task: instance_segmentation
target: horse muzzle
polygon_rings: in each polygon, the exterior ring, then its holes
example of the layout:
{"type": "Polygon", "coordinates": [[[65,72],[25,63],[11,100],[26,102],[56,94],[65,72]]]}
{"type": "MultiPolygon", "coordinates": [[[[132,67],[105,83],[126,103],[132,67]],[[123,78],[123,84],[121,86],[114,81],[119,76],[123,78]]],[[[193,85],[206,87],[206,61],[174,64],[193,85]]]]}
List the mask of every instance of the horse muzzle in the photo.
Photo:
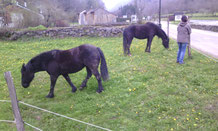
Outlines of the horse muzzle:
{"type": "Polygon", "coordinates": [[[22,82],[22,86],[25,88],[29,87],[29,84],[25,83],[23,84],[22,82]]]}

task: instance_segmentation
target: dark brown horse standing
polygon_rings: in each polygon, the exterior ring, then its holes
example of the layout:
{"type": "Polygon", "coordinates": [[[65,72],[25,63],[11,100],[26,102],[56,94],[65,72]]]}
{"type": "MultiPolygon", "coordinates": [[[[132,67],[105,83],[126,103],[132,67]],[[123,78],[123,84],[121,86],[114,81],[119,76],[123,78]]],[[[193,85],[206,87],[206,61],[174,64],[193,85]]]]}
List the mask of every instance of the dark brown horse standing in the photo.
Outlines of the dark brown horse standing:
{"type": "Polygon", "coordinates": [[[25,89],[26,88],[31,84],[29,83],[33,80],[35,72],[43,71],[47,71],[47,72],[50,76],[51,85],[50,86],[50,91],[47,97],[50,98],[54,97],[54,89],[56,82],[57,78],[61,75],[63,76],[72,88],[72,92],[76,92],[77,89],[71,81],[70,77],[67,75],[70,73],[75,73],[81,70],[82,70],[85,66],[87,71],[87,75],[85,79],[82,83],[79,89],[83,89],[86,85],[89,78],[94,74],[98,82],[98,88],[97,92],[99,93],[103,91],[101,76],[105,81],[109,78],[107,66],[105,58],[103,53],[101,49],[92,45],[84,44],[85,45],[78,46],[78,47],[67,50],[53,50],[46,52],[44,52],[31,59],[27,64],[23,64],[21,71],[22,75],[22,85],[25,89]],[[99,74],[98,69],[98,67],[101,60],[101,65],[100,69],[101,71],[101,75],[99,74]]]}
{"type": "Polygon", "coordinates": [[[132,41],[134,37],[138,39],[147,39],[147,45],[145,51],[146,52],[150,52],[151,43],[153,39],[154,36],[156,35],[162,39],[162,43],[165,48],[169,48],[169,39],[165,32],[157,25],[153,23],[149,22],[145,23],[147,24],[137,25],[131,25],[124,29],[123,36],[123,44],[124,54],[126,54],[131,55],[130,50],[130,46],[132,41]]]}

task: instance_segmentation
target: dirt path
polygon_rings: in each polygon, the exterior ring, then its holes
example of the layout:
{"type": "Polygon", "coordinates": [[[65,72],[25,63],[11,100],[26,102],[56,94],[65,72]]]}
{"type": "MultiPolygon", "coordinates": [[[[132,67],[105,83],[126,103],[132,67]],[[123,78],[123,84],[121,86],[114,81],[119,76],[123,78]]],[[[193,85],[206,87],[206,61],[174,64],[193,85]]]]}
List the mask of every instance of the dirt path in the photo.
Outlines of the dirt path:
{"type": "MultiPolygon", "coordinates": [[[[218,33],[216,32],[207,31],[195,29],[192,29],[191,40],[191,48],[193,48],[199,51],[216,59],[218,59],[218,33]]],[[[170,24],[169,29],[169,36],[174,39],[176,39],[177,35],[177,25],[170,24]]],[[[167,31],[167,22],[162,22],[162,28],[163,28],[166,33],[167,31]]]]}

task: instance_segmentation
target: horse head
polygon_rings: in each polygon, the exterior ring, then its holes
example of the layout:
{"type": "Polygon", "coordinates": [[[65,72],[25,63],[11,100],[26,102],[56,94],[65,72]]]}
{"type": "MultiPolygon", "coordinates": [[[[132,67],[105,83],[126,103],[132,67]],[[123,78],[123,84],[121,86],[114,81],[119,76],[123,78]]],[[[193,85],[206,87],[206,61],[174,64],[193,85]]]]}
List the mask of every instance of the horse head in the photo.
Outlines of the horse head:
{"type": "Polygon", "coordinates": [[[168,37],[164,39],[162,39],[162,43],[164,47],[168,49],[169,47],[169,38],[168,37]]]}
{"type": "Polygon", "coordinates": [[[23,64],[21,69],[22,79],[21,83],[24,88],[30,87],[29,86],[34,77],[34,73],[30,71],[30,70],[27,65],[23,64]]]}
{"type": "Polygon", "coordinates": [[[164,31],[163,29],[162,31],[162,29],[158,27],[159,30],[157,36],[158,34],[158,38],[159,36],[162,40],[162,43],[164,47],[168,49],[169,47],[169,38],[164,31]]]}

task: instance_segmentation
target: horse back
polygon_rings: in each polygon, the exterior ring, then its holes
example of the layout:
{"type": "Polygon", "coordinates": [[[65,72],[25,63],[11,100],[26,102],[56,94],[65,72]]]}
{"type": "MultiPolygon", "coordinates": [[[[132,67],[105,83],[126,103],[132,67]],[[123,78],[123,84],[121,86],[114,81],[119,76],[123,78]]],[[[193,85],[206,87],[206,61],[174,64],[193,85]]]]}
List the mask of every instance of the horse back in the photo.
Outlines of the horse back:
{"type": "Polygon", "coordinates": [[[145,39],[149,37],[152,37],[157,34],[155,33],[157,32],[156,28],[153,23],[148,22],[148,23],[140,25],[131,25],[126,28],[125,29],[123,35],[126,35],[128,37],[134,37],[138,39],[145,39]]]}
{"type": "Polygon", "coordinates": [[[97,48],[98,47],[92,46],[94,45],[85,44],[83,45],[82,45],[78,47],[80,51],[80,58],[86,66],[93,64],[99,64],[100,58],[100,54],[97,48]]]}
{"type": "Polygon", "coordinates": [[[55,65],[55,64],[59,67],[56,67],[60,70],[61,74],[66,73],[73,73],[77,72],[81,70],[86,66],[94,63],[99,63],[100,59],[100,57],[99,52],[98,52],[96,47],[91,45],[85,44],[68,50],[65,50],[59,51],[56,55],[55,61],[53,61],[53,65],[55,65]]]}

